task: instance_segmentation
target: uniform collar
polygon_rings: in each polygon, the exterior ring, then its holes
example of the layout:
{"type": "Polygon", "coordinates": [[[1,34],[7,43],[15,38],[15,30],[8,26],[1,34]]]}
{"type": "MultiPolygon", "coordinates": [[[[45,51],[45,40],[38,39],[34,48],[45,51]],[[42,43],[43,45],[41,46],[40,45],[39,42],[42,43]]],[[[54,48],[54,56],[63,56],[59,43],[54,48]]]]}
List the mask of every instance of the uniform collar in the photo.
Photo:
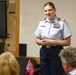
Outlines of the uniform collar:
{"type": "Polygon", "coordinates": [[[70,72],[69,73],[69,74],[74,75],[76,75],[76,69],[75,69],[70,72]]]}
{"type": "MultiPolygon", "coordinates": [[[[53,23],[57,23],[59,18],[56,16],[52,22],[53,23]]],[[[51,23],[50,22],[48,18],[47,19],[46,17],[45,22],[51,23]]]]}

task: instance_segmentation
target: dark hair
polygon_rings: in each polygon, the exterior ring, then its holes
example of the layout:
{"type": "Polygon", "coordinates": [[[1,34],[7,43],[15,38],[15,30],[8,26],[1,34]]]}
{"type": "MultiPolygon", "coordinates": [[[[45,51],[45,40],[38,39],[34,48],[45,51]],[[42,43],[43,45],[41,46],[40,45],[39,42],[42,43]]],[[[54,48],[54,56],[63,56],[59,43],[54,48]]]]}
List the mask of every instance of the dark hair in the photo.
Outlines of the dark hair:
{"type": "Polygon", "coordinates": [[[55,8],[55,7],[53,3],[51,2],[47,2],[44,6],[44,7],[48,5],[53,7],[54,10],[55,8]]]}

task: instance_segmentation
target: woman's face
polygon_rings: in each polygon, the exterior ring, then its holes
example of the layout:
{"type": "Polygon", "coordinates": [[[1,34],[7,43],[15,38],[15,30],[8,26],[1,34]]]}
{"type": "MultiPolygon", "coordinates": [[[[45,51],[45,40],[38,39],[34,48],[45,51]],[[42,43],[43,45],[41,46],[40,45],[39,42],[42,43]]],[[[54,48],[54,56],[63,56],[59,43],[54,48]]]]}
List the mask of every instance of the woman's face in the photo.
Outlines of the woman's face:
{"type": "Polygon", "coordinates": [[[55,9],[51,6],[48,5],[44,7],[44,13],[48,19],[54,19],[55,15],[56,9],[55,9]]]}

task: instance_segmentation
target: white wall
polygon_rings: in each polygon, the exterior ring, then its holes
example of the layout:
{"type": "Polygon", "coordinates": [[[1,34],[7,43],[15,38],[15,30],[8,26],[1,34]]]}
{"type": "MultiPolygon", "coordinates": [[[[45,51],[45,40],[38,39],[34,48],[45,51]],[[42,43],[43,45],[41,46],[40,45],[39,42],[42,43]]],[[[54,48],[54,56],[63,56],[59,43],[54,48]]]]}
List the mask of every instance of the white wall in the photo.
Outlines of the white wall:
{"type": "Polygon", "coordinates": [[[75,31],[76,27],[76,0],[20,0],[20,36],[19,43],[26,43],[27,45],[27,56],[34,56],[39,57],[39,52],[40,46],[37,45],[35,41],[36,41],[36,36],[35,38],[34,32],[36,29],[40,20],[43,20],[45,18],[43,9],[43,5],[48,1],[50,1],[54,3],[56,7],[57,11],[56,12],[58,17],[65,19],[68,21],[70,29],[71,29],[72,35],[72,44],[70,45],[76,46],[76,42],[75,44],[76,38],[76,29],[75,31]]]}

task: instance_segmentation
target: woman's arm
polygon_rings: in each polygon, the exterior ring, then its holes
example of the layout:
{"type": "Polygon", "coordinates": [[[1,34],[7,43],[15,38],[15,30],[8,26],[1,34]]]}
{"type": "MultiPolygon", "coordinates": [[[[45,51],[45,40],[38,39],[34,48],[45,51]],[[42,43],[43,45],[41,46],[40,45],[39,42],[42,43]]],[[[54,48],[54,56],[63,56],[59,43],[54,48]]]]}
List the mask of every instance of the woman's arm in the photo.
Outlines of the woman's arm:
{"type": "Polygon", "coordinates": [[[47,44],[47,40],[49,39],[43,39],[43,40],[38,37],[36,38],[36,42],[39,46],[40,45],[46,46],[47,44]]]}
{"type": "Polygon", "coordinates": [[[63,40],[50,40],[52,39],[41,40],[41,39],[37,37],[36,39],[36,43],[39,45],[42,45],[47,46],[48,45],[49,46],[54,45],[65,46],[69,46],[71,43],[71,37],[66,38],[63,40]]]}
{"type": "Polygon", "coordinates": [[[50,44],[53,44],[63,46],[69,46],[71,43],[71,37],[67,37],[69,38],[65,38],[64,40],[49,40],[50,44]]]}
{"type": "Polygon", "coordinates": [[[67,37],[69,38],[65,38],[64,40],[55,40],[55,42],[57,45],[64,46],[69,46],[71,43],[71,37],[67,37]]]}
{"type": "Polygon", "coordinates": [[[36,43],[39,45],[43,44],[42,43],[42,40],[41,39],[37,37],[36,39],[36,43]]]}

